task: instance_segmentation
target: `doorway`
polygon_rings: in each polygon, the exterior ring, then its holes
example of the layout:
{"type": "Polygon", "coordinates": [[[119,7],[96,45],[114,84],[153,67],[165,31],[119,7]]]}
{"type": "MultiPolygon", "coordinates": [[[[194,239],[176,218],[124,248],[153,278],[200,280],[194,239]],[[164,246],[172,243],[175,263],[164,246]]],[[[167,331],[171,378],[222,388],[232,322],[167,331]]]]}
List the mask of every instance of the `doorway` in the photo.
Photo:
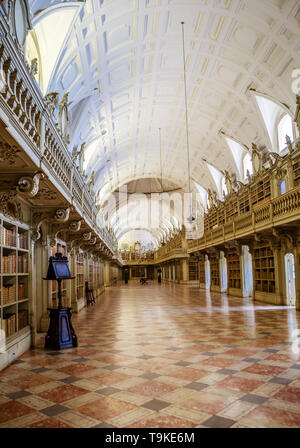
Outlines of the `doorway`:
{"type": "Polygon", "coordinates": [[[290,306],[295,307],[296,305],[296,298],[295,277],[295,262],[294,255],[290,253],[289,253],[285,255],[285,275],[286,285],[287,305],[290,306]]]}

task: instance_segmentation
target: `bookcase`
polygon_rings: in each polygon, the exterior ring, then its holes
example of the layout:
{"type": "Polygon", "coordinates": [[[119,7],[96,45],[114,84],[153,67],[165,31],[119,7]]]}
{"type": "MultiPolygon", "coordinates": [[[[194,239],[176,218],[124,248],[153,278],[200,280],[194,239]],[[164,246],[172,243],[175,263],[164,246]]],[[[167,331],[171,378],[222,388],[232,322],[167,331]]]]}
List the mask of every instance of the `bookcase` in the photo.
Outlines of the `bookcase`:
{"type": "MultiPolygon", "coordinates": [[[[67,248],[65,243],[61,241],[57,242],[56,246],[52,247],[52,256],[54,256],[58,252],[62,253],[62,256],[67,256],[67,248]]],[[[61,289],[62,291],[62,306],[64,307],[68,307],[70,306],[69,299],[67,296],[67,281],[73,281],[71,280],[63,280],[61,289]]],[[[58,284],[56,280],[52,280],[52,307],[55,308],[58,306],[58,284]]]]}
{"type": "Polygon", "coordinates": [[[210,260],[211,281],[211,290],[216,291],[220,291],[220,262],[219,257],[215,256],[211,256],[209,260],[210,260]]]}
{"type": "Polygon", "coordinates": [[[275,269],[274,256],[272,248],[266,244],[267,245],[262,245],[254,249],[254,257],[255,279],[255,291],[270,294],[275,294],[275,285],[276,287],[275,278],[275,269]]]}
{"type": "Polygon", "coordinates": [[[238,201],[236,196],[233,196],[228,202],[225,207],[225,212],[226,222],[229,222],[233,220],[238,213],[238,201]]]}
{"type": "Polygon", "coordinates": [[[269,176],[263,178],[259,181],[254,184],[250,189],[251,199],[251,203],[254,208],[256,204],[260,204],[263,202],[265,202],[271,198],[271,188],[270,177],[269,176]]]}
{"type": "Polygon", "coordinates": [[[98,297],[104,290],[104,284],[103,267],[103,263],[102,265],[101,261],[97,261],[95,269],[96,271],[96,288],[95,286],[96,292],[96,296],[98,297]]]}
{"type": "Polygon", "coordinates": [[[300,154],[298,154],[296,158],[293,161],[293,165],[294,183],[294,187],[298,187],[300,184],[300,154]]]}
{"type": "Polygon", "coordinates": [[[88,278],[89,288],[94,289],[95,289],[94,278],[94,261],[91,259],[89,259],[88,264],[88,278]]]}
{"type": "Polygon", "coordinates": [[[6,340],[16,335],[22,330],[29,326],[29,257],[30,253],[29,236],[29,231],[28,227],[19,224],[0,216],[0,329],[2,329],[2,339],[0,336],[0,345],[4,336],[6,340]]]}
{"type": "Polygon", "coordinates": [[[240,255],[235,251],[231,251],[227,253],[227,258],[228,286],[228,290],[229,294],[235,295],[242,296],[242,275],[241,268],[240,255]]]}
{"type": "Polygon", "coordinates": [[[205,262],[205,255],[201,255],[200,254],[198,267],[199,271],[199,284],[200,288],[202,288],[206,289],[206,281],[205,262]]]}
{"type": "Polygon", "coordinates": [[[205,257],[201,257],[199,263],[199,279],[200,285],[205,285],[206,281],[205,272],[205,257]]]}
{"type": "Polygon", "coordinates": [[[241,214],[248,213],[250,210],[250,199],[248,190],[244,190],[244,188],[241,193],[240,192],[238,196],[239,206],[239,213],[241,214]]]}
{"type": "MultiPolygon", "coordinates": [[[[130,269],[132,270],[131,273],[132,278],[137,278],[144,277],[145,275],[145,270],[144,266],[134,266],[130,269]]],[[[165,279],[166,277],[166,273],[167,275],[168,271],[167,269],[165,272],[165,279]]]]}
{"type": "Polygon", "coordinates": [[[79,301],[85,298],[85,294],[84,273],[84,254],[81,252],[76,255],[76,300],[79,301]]]}
{"type": "Polygon", "coordinates": [[[198,262],[196,261],[189,261],[189,281],[197,281],[199,278],[198,266],[198,262]]]}
{"type": "Polygon", "coordinates": [[[212,208],[206,216],[205,214],[204,229],[206,231],[210,230],[212,229],[218,225],[218,215],[217,210],[212,210],[212,208]]]}

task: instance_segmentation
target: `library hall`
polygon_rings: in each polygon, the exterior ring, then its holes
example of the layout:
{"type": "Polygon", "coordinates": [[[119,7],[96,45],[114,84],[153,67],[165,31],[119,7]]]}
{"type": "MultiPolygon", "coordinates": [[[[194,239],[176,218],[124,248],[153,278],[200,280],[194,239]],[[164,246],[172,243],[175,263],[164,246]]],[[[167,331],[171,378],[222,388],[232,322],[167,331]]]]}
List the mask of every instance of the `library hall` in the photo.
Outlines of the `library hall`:
{"type": "Polygon", "coordinates": [[[0,430],[11,428],[105,428],[115,442],[121,441],[124,427],[133,442],[136,428],[151,428],[191,430],[217,429],[300,428],[300,0],[0,0],[0,430]]]}

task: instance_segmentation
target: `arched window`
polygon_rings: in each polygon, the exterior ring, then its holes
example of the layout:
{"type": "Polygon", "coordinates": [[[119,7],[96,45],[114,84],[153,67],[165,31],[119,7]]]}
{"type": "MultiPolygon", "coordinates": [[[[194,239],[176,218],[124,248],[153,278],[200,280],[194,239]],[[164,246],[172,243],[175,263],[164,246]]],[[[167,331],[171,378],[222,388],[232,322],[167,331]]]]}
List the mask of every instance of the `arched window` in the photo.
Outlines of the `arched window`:
{"type": "Polygon", "coordinates": [[[292,142],[294,139],[293,122],[291,117],[289,114],[285,114],[280,120],[277,128],[278,144],[279,152],[281,151],[287,146],[286,141],[286,135],[287,135],[291,138],[292,142]]]}
{"type": "Polygon", "coordinates": [[[247,172],[248,170],[251,176],[253,173],[253,169],[251,156],[250,154],[246,154],[243,160],[244,178],[246,181],[247,177],[247,172]]]}

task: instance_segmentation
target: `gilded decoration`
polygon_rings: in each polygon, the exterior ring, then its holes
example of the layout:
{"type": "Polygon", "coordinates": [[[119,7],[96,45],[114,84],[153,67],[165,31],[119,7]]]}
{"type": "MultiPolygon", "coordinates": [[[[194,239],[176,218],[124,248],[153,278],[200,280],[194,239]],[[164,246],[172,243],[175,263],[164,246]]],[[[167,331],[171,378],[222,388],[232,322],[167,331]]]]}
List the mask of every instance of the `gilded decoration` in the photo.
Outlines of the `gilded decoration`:
{"type": "Polygon", "coordinates": [[[3,142],[0,142],[0,163],[7,163],[10,165],[14,165],[16,162],[17,154],[21,152],[20,150],[13,146],[11,146],[7,143],[3,142]]]}

